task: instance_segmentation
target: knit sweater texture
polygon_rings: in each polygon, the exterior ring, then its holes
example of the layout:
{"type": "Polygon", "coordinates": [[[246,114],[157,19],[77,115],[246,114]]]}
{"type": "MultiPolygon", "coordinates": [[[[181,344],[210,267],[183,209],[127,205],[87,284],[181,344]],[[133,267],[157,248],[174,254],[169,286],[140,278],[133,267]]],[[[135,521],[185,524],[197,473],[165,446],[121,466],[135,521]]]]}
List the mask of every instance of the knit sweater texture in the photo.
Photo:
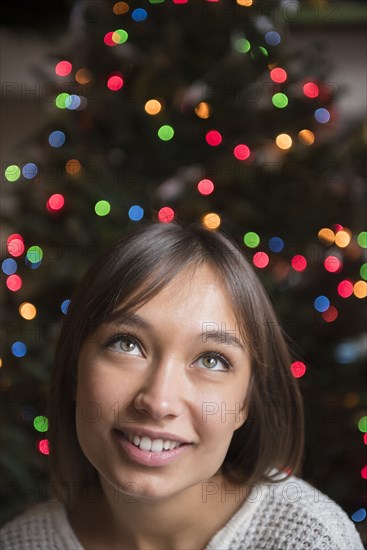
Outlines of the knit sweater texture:
{"type": "MultiPolygon", "coordinates": [[[[307,482],[294,475],[275,484],[266,483],[253,486],[245,502],[232,517],[211,539],[204,550],[364,550],[363,543],[353,522],[339,505],[307,482]]],[[[34,505],[28,510],[3,526],[0,532],[0,549],[7,550],[84,550],[68,522],[65,509],[62,503],[57,500],[34,505]]]]}

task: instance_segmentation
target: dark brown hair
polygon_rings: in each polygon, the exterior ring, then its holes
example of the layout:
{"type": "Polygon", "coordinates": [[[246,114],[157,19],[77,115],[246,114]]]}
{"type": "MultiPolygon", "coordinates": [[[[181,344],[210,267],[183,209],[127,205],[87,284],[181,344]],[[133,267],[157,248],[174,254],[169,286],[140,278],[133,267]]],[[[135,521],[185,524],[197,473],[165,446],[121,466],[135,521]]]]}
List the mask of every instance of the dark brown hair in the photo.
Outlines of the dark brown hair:
{"type": "Polygon", "coordinates": [[[247,396],[248,416],[243,426],[235,431],[221,470],[224,476],[232,482],[246,483],[275,482],[279,481],[274,469],[284,472],[281,478],[301,474],[304,446],[304,417],[302,396],[297,382],[290,370],[291,358],[284,336],[265,290],[248,261],[240,244],[223,230],[209,230],[197,222],[186,225],[182,222],[163,223],[154,221],[146,221],[127,233],[113,244],[89,269],[75,291],[57,345],[55,363],[50,386],[49,402],[51,479],[64,500],[70,499],[70,487],[76,485],[80,488],[99,484],[96,472],[83,453],[78,442],[75,425],[75,393],[78,357],[83,342],[104,322],[111,319],[117,307],[127,312],[145,303],[159,292],[179,273],[188,266],[196,268],[206,262],[219,274],[227,287],[241,335],[248,345],[251,363],[251,379],[247,396]]]}

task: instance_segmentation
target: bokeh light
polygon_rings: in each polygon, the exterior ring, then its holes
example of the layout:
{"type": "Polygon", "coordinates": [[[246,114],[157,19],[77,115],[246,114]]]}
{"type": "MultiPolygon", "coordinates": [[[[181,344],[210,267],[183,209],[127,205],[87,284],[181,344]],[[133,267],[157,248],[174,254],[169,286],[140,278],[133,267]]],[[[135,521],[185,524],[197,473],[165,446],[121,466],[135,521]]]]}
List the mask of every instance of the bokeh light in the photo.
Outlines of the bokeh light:
{"type": "Polygon", "coordinates": [[[31,162],[25,164],[22,169],[22,174],[25,179],[32,179],[36,177],[38,173],[38,168],[36,164],[31,162]]]}
{"type": "Polygon", "coordinates": [[[145,104],[144,108],[147,114],[151,115],[155,115],[159,113],[161,111],[162,107],[162,106],[161,102],[156,99],[149,99],[145,104]]]}
{"type": "Polygon", "coordinates": [[[78,95],[74,94],[72,94],[68,96],[65,101],[65,107],[70,110],[75,110],[79,108],[81,104],[81,99],[78,95]]]}
{"type": "Polygon", "coordinates": [[[294,361],[291,365],[291,369],[292,375],[296,378],[301,378],[306,372],[306,365],[301,361],[294,361]]]}
{"type": "Polygon", "coordinates": [[[298,254],[294,256],[293,256],[291,260],[291,265],[294,270],[298,272],[301,272],[305,270],[307,266],[307,261],[305,257],[302,255],[298,254]]]}
{"type": "Polygon", "coordinates": [[[362,416],[358,421],[358,430],[363,433],[367,433],[367,416],[362,416]]]}
{"type": "Polygon", "coordinates": [[[75,76],[75,80],[80,84],[88,84],[92,79],[92,75],[90,71],[86,68],[81,68],[76,72],[75,76]]]}
{"type": "Polygon", "coordinates": [[[314,301],[314,307],[317,311],[321,313],[326,311],[330,306],[330,301],[326,296],[322,295],[319,295],[314,301]]]}
{"type": "Polygon", "coordinates": [[[128,12],[129,10],[129,6],[126,2],[122,1],[119,1],[115,3],[113,7],[113,13],[117,15],[122,15],[128,12]]]}
{"type": "Polygon", "coordinates": [[[331,229],[327,228],[322,228],[318,233],[318,237],[321,243],[329,246],[333,244],[335,239],[335,235],[333,231],[331,229]]]}
{"type": "Polygon", "coordinates": [[[362,299],[367,297],[367,282],[362,280],[359,280],[354,284],[353,291],[354,294],[357,298],[362,299]]]}
{"type": "Polygon", "coordinates": [[[349,280],[342,280],[338,285],[337,291],[338,291],[339,296],[343,297],[341,298],[346,298],[350,297],[353,293],[353,283],[349,280]]]}
{"type": "Polygon", "coordinates": [[[359,233],[357,237],[357,241],[360,247],[363,248],[367,248],[367,231],[363,231],[359,233]]]}
{"type": "Polygon", "coordinates": [[[292,138],[287,134],[286,133],[282,133],[277,136],[275,142],[276,140],[276,144],[280,149],[285,150],[287,150],[291,148],[293,141],[292,143],[292,138]]]}
{"type": "Polygon", "coordinates": [[[103,217],[109,214],[111,209],[111,206],[109,202],[105,200],[99,200],[95,205],[95,212],[99,217],[103,217]]]}
{"type": "Polygon", "coordinates": [[[69,94],[64,92],[59,94],[58,94],[55,99],[55,104],[58,109],[66,109],[66,101],[69,97],[69,94]]]}
{"type": "Polygon", "coordinates": [[[365,465],[361,470],[361,476],[363,479],[367,479],[367,465],[365,465]]]}
{"type": "Polygon", "coordinates": [[[243,38],[240,38],[236,40],[234,44],[234,48],[240,53],[245,53],[249,52],[251,48],[251,44],[247,39],[243,38]]]}
{"type": "Polygon", "coordinates": [[[34,246],[29,247],[27,251],[26,256],[27,260],[32,264],[37,264],[42,261],[43,257],[43,253],[42,248],[36,245],[32,245],[34,246]]]}
{"type": "Polygon", "coordinates": [[[206,102],[200,102],[195,108],[195,113],[199,118],[203,119],[207,119],[210,117],[211,113],[211,109],[210,105],[206,102]]]}
{"type": "Polygon", "coordinates": [[[269,241],[268,245],[270,250],[275,253],[277,253],[281,252],[284,248],[284,240],[279,237],[272,237],[269,241]]]}
{"type": "Polygon", "coordinates": [[[351,519],[355,522],[361,522],[365,520],[367,515],[367,512],[365,508],[361,508],[359,509],[351,515],[351,519]]]}
{"type": "Polygon", "coordinates": [[[41,416],[36,416],[33,421],[33,425],[35,429],[39,432],[46,432],[48,429],[48,421],[47,417],[43,416],[39,415],[41,416]]]}
{"type": "Polygon", "coordinates": [[[222,141],[222,137],[219,131],[215,130],[210,130],[212,131],[207,132],[206,136],[206,140],[209,145],[212,146],[219,146],[222,141]]]}
{"type": "Polygon", "coordinates": [[[312,82],[308,82],[303,85],[303,92],[306,97],[310,98],[314,98],[318,97],[319,93],[319,88],[316,83],[312,82]]]}
{"type": "Polygon", "coordinates": [[[124,82],[121,74],[119,73],[112,73],[108,78],[107,82],[107,86],[110,90],[115,92],[119,90],[123,87],[124,82]]]}
{"type": "Polygon", "coordinates": [[[310,130],[306,129],[302,129],[304,130],[299,131],[298,136],[301,143],[308,146],[312,145],[315,141],[315,137],[314,133],[310,130]]]}
{"type": "Polygon", "coordinates": [[[240,145],[235,146],[233,152],[234,156],[239,160],[247,160],[249,157],[251,153],[250,149],[247,145],[243,144],[238,144],[240,145]]]}
{"type": "Polygon", "coordinates": [[[163,141],[170,141],[174,136],[174,132],[175,134],[173,127],[169,125],[162,125],[158,130],[158,137],[163,141]]]}
{"type": "Polygon", "coordinates": [[[64,196],[60,194],[54,194],[49,197],[49,198],[46,204],[47,209],[50,211],[57,211],[62,209],[64,205],[65,201],[64,196]]]}
{"type": "Polygon", "coordinates": [[[325,258],[324,262],[324,266],[327,271],[331,273],[335,273],[341,270],[342,266],[343,265],[341,260],[337,257],[333,255],[330,255],[325,258]]]}
{"type": "Polygon", "coordinates": [[[130,207],[128,211],[128,217],[133,221],[138,221],[142,219],[144,215],[144,209],[140,206],[138,205],[134,205],[130,207]]]}
{"type": "Polygon", "coordinates": [[[252,260],[254,265],[258,268],[262,269],[266,267],[269,263],[269,255],[264,252],[259,252],[255,253],[252,260]]]}
{"type": "Polygon", "coordinates": [[[362,278],[363,279],[367,280],[367,263],[365,263],[361,265],[360,270],[360,275],[362,278]]]}
{"type": "Polygon", "coordinates": [[[9,165],[5,170],[4,174],[7,181],[11,182],[15,182],[16,181],[20,178],[21,174],[21,170],[19,166],[15,165],[9,165]]]}
{"type": "Polygon", "coordinates": [[[204,179],[200,181],[197,186],[199,193],[203,195],[207,195],[211,194],[214,190],[214,186],[213,182],[209,179],[204,179]]]}
{"type": "Polygon", "coordinates": [[[107,32],[104,37],[104,42],[107,46],[111,47],[115,47],[117,44],[113,39],[113,31],[109,31],[111,32],[107,32]]]}
{"type": "Polygon", "coordinates": [[[7,245],[8,252],[11,256],[15,257],[19,257],[20,256],[24,253],[25,247],[24,243],[22,238],[16,234],[15,234],[11,237],[13,238],[8,238],[7,245]]]}
{"type": "Polygon", "coordinates": [[[65,134],[61,131],[57,130],[52,132],[51,132],[48,138],[49,143],[52,147],[57,148],[58,148],[64,145],[66,138],[65,134]]]}
{"type": "Polygon", "coordinates": [[[351,239],[351,235],[348,231],[344,229],[345,230],[338,231],[335,236],[335,243],[338,247],[343,248],[344,248],[349,245],[351,239]]]}
{"type": "Polygon", "coordinates": [[[3,260],[2,265],[2,269],[3,273],[7,275],[11,275],[15,273],[17,270],[18,266],[16,261],[12,258],[7,258],[3,260]]]}
{"type": "Polygon", "coordinates": [[[16,357],[23,357],[26,355],[27,351],[27,347],[25,343],[20,341],[17,341],[13,343],[11,347],[12,354],[16,357]]]}
{"type": "Polygon", "coordinates": [[[279,33],[275,31],[270,31],[265,34],[265,41],[268,45],[272,46],[276,46],[280,44],[281,40],[281,37],[279,33]]]}
{"type": "Polygon", "coordinates": [[[330,113],[326,108],[319,108],[315,111],[314,115],[317,122],[324,124],[328,122],[329,122],[330,118],[331,118],[330,113]]]}
{"type": "Polygon", "coordinates": [[[273,82],[278,83],[284,83],[287,79],[288,76],[286,71],[282,68],[276,67],[270,71],[270,77],[273,82]]]}
{"type": "Polygon", "coordinates": [[[81,164],[79,160],[75,159],[70,159],[66,162],[65,167],[65,169],[68,174],[74,176],[78,174],[80,172],[81,168],[81,164]]]}
{"type": "Polygon", "coordinates": [[[260,243],[260,238],[258,234],[256,232],[250,231],[245,234],[243,238],[244,243],[247,247],[252,248],[256,248],[260,243]]]}
{"type": "Polygon", "coordinates": [[[253,0],[236,0],[237,4],[244,7],[251,7],[253,4],[253,0]]]}
{"type": "Polygon", "coordinates": [[[325,321],[331,323],[329,322],[333,322],[337,319],[338,315],[338,311],[334,306],[330,306],[326,311],[322,312],[322,316],[325,321]]]}
{"type": "Polygon", "coordinates": [[[123,29],[116,29],[112,34],[112,41],[116,44],[124,44],[128,39],[128,32],[123,29]]]}
{"type": "Polygon", "coordinates": [[[19,307],[18,309],[19,313],[23,318],[27,320],[31,320],[35,318],[37,313],[36,307],[32,304],[28,302],[23,302],[19,307]]]}
{"type": "Polygon", "coordinates": [[[43,439],[38,442],[38,449],[41,454],[48,455],[50,454],[49,446],[49,442],[47,439],[43,439]]]}
{"type": "Polygon", "coordinates": [[[213,213],[208,213],[203,216],[202,219],[202,223],[207,229],[214,230],[218,229],[221,223],[221,219],[219,215],[215,213],[211,212],[213,213]]]}
{"type": "Polygon", "coordinates": [[[162,207],[158,212],[158,220],[163,223],[170,223],[174,218],[174,212],[172,208],[168,207],[162,207]]]}
{"type": "Polygon", "coordinates": [[[65,299],[61,304],[61,310],[64,315],[66,315],[68,311],[69,306],[71,302],[71,300],[69,299],[65,299]]]}
{"type": "Polygon", "coordinates": [[[272,98],[272,102],[275,107],[280,108],[285,108],[288,104],[288,98],[285,93],[277,92],[279,93],[274,94],[272,98]]]}
{"type": "Polygon", "coordinates": [[[141,8],[135,8],[131,15],[132,19],[136,22],[141,22],[146,20],[148,15],[147,11],[145,9],[141,8]]]}
{"type": "Polygon", "coordinates": [[[7,284],[8,289],[14,292],[19,290],[22,286],[22,281],[19,275],[15,274],[13,274],[8,277],[6,281],[6,286],[7,284]]]}
{"type": "Polygon", "coordinates": [[[69,61],[65,60],[61,60],[63,61],[58,62],[55,67],[55,72],[58,76],[63,77],[67,76],[71,73],[72,69],[72,65],[69,61]]]}

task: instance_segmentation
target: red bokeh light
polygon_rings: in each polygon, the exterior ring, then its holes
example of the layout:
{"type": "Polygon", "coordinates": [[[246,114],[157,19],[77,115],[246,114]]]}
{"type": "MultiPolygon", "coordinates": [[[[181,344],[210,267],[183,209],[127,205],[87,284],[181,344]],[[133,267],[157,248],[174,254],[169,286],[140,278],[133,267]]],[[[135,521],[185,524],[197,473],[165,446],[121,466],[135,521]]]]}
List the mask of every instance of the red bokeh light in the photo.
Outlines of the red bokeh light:
{"type": "Polygon", "coordinates": [[[59,76],[64,77],[68,75],[69,75],[72,70],[72,65],[69,61],[63,60],[56,64],[55,69],[55,73],[59,76]]]}
{"type": "Polygon", "coordinates": [[[300,272],[305,270],[307,266],[307,262],[306,258],[302,255],[296,255],[292,258],[291,262],[292,268],[296,271],[300,272]]]}
{"type": "Polygon", "coordinates": [[[211,146],[218,146],[222,142],[222,138],[221,133],[215,130],[210,130],[206,135],[206,139],[207,143],[211,146]]]}
{"type": "Polygon", "coordinates": [[[300,361],[296,361],[291,364],[291,369],[292,375],[296,378],[298,378],[303,377],[306,371],[306,367],[304,363],[300,361]]]}
{"type": "Polygon", "coordinates": [[[174,212],[172,208],[168,207],[164,207],[160,209],[158,213],[158,217],[159,221],[163,223],[167,223],[171,222],[174,218],[174,212]]]}
{"type": "Polygon", "coordinates": [[[251,152],[248,146],[244,144],[238,144],[234,149],[234,156],[239,160],[245,160],[249,158],[251,152]]]}
{"type": "Polygon", "coordinates": [[[6,286],[7,284],[8,289],[14,292],[19,290],[20,289],[22,285],[22,281],[19,275],[15,274],[13,274],[8,277],[6,281],[6,286]]]}
{"type": "Polygon", "coordinates": [[[270,71],[270,76],[274,83],[284,83],[287,79],[287,73],[284,69],[280,68],[275,68],[270,71]]]}
{"type": "Polygon", "coordinates": [[[319,93],[319,88],[316,83],[312,82],[306,82],[303,87],[303,94],[310,98],[314,98],[318,97],[319,93]]]}
{"type": "Polygon", "coordinates": [[[214,189],[214,185],[212,181],[208,179],[204,179],[199,182],[197,187],[199,192],[203,195],[208,195],[212,193],[214,189]]]}
{"type": "Polygon", "coordinates": [[[264,252],[258,252],[254,254],[253,258],[253,262],[255,266],[261,269],[265,268],[269,263],[269,255],[264,252]]]}
{"type": "Polygon", "coordinates": [[[339,283],[338,288],[338,293],[342,298],[346,298],[350,297],[353,293],[353,291],[354,287],[352,282],[348,280],[344,280],[339,283]]]}

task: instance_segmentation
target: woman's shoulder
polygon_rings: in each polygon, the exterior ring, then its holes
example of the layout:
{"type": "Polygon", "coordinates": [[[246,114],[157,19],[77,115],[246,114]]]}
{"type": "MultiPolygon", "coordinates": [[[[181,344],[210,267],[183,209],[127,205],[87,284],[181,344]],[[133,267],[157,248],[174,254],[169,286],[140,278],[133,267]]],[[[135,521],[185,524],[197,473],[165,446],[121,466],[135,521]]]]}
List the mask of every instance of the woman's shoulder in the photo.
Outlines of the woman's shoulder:
{"type": "MultiPolygon", "coordinates": [[[[290,476],[274,484],[266,483],[257,486],[250,495],[254,500],[259,499],[260,501],[256,516],[251,519],[246,536],[247,544],[242,547],[248,549],[248,537],[260,540],[265,544],[264,548],[271,548],[275,550],[297,549],[301,550],[311,548],[327,550],[364,550],[360,536],[353,522],[339,505],[325,494],[308,482],[295,476],[290,476]]],[[[263,548],[256,543],[253,548],[263,548]]]]}
{"type": "Polygon", "coordinates": [[[353,522],[338,504],[308,482],[295,476],[291,476],[274,483],[263,483],[254,485],[248,493],[248,498],[224,528],[212,539],[205,550],[217,550],[225,547],[234,550],[261,550],[265,549],[278,550],[304,550],[308,549],[327,550],[364,550],[360,536],[353,522]]]}
{"type": "Polygon", "coordinates": [[[4,550],[18,550],[21,548],[26,548],[30,550],[65,550],[65,548],[72,550],[82,550],[68,522],[65,509],[62,503],[58,501],[50,501],[33,505],[16,517],[5,524],[0,530],[0,547],[4,550]]]}

